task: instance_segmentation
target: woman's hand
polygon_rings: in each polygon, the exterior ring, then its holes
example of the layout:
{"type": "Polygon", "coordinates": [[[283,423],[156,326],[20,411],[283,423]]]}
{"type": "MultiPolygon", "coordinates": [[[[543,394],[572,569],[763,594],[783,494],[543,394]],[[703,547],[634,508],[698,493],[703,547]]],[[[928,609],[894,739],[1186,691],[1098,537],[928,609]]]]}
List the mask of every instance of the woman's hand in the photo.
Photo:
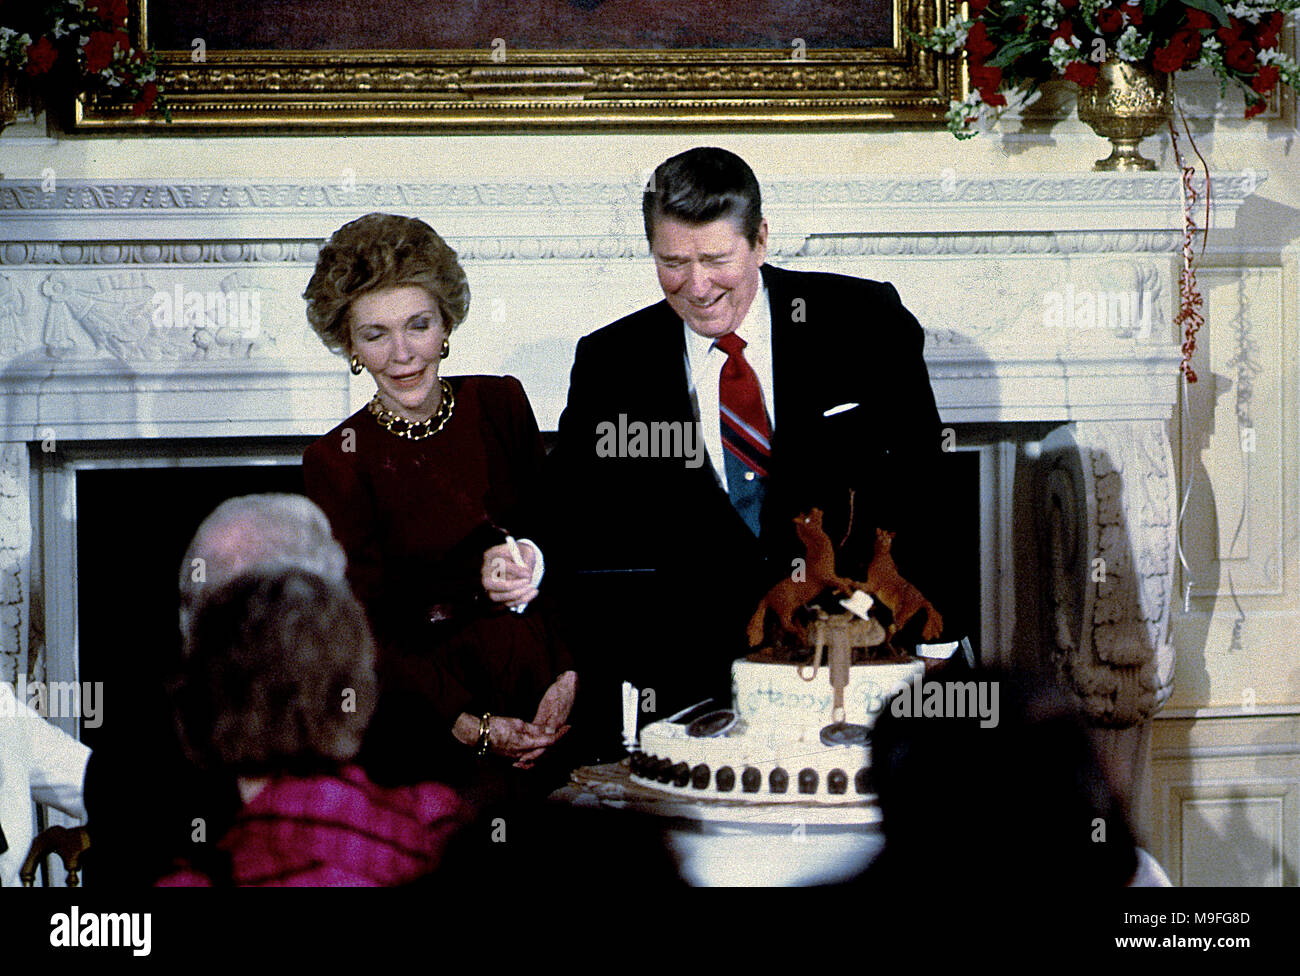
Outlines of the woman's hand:
{"type": "MultiPolygon", "coordinates": [[[[576,697],[577,683],[577,676],[575,671],[566,671],[560,675],[544,694],[532,724],[544,731],[561,730],[566,731],[570,728],[566,723],[576,697]]],[[[537,759],[545,752],[545,748],[538,748],[519,757],[514,766],[520,768],[530,768],[537,759]]]]}
{"type": "Polygon", "coordinates": [[[493,601],[512,607],[524,605],[537,597],[539,591],[532,583],[537,557],[537,550],[530,544],[517,546],[524,565],[517,564],[508,545],[500,544],[487,550],[484,554],[481,572],[481,579],[484,590],[493,601]]]}
{"type": "MultiPolygon", "coordinates": [[[[547,731],[544,727],[515,718],[493,715],[489,721],[489,752],[517,761],[515,765],[521,768],[529,768],[536,759],[569,731],[569,726],[565,725],[547,731]]],[[[453,735],[465,745],[472,747],[477,743],[479,723],[479,718],[463,712],[452,728],[453,735]]]]}

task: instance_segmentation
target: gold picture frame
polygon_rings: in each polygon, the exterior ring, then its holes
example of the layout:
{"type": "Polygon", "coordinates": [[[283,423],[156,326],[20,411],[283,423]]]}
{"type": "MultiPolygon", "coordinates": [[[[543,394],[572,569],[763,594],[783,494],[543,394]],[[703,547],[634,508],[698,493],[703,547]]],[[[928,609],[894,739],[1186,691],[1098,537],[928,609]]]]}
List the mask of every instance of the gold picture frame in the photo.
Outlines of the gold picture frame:
{"type": "MultiPolygon", "coordinates": [[[[191,50],[157,50],[173,121],[132,116],[129,105],[102,94],[81,93],[74,108],[73,125],[80,130],[212,131],[216,130],[464,132],[663,127],[667,124],[722,125],[739,128],[778,125],[875,126],[942,121],[951,99],[960,96],[957,65],[917,46],[903,28],[922,33],[951,16],[956,0],[873,0],[881,5],[892,4],[892,45],[888,47],[806,49],[519,50],[500,62],[488,48],[447,50],[206,50],[199,61],[191,50]]],[[[139,45],[148,46],[149,0],[131,0],[132,27],[139,45]]]]}

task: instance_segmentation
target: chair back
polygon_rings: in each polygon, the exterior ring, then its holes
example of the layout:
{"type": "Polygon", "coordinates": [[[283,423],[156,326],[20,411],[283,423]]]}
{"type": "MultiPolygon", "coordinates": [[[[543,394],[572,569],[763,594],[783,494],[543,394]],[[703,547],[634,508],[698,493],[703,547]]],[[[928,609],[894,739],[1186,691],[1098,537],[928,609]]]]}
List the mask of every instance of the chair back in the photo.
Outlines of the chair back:
{"type": "Polygon", "coordinates": [[[85,827],[68,828],[63,826],[50,826],[36,836],[20,869],[19,878],[23,887],[34,887],[38,865],[51,853],[57,854],[67,873],[67,887],[78,887],[81,857],[90,846],[90,837],[85,827]]]}

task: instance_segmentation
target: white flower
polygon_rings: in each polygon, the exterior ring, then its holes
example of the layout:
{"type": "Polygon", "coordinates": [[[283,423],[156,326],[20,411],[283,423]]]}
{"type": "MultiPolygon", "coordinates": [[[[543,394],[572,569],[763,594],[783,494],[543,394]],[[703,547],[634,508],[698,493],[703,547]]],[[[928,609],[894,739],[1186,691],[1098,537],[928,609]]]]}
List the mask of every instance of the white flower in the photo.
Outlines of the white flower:
{"type": "Polygon", "coordinates": [[[1262,66],[1266,66],[1283,61],[1285,56],[1276,48],[1268,48],[1260,51],[1257,57],[1258,63],[1262,66]]]}
{"type": "Polygon", "coordinates": [[[1258,24],[1262,10],[1261,8],[1251,6],[1244,2],[1239,2],[1234,5],[1225,5],[1225,9],[1230,13],[1242,20],[1246,20],[1253,24],[1258,24]]]}
{"type": "Polygon", "coordinates": [[[1077,37],[1072,36],[1070,44],[1060,37],[1055,38],[1048,54],[1050,63],[1060,72],[1070,63],[1082,60],[1077,53],[1081,43],[1077,37]]]}
{"type": "Polygon", "coordinates": [[[1123,61],[1134,62],[1141,61],[1148,53],[1151,43],[1151,35],[1141,36],[1134,26],[1130,25],[1118,39],[1116,45],[1116,49],[1119,56],[1123,61]]]}

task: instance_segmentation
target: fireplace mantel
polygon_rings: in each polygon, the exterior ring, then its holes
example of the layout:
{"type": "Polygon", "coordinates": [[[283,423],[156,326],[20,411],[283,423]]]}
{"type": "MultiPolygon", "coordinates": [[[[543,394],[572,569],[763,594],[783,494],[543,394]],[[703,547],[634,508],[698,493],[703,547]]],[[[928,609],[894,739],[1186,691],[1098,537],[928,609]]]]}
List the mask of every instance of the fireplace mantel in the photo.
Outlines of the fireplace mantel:
{"type": "MultiPolygon", "coordinates": [[[[50,677],[75,675],[75,647],[54,647],[55,633],[75,643],[75,629],[49,625],[57,607],[41,548],[33,543],[31,453],[45,443],[306,436],[320,434],[355,409],[371,391],[306,328],[301,297],[321,241],[348,219],[376,210],[422,216],[457,248],[474,294],[469,317],[452,338],[451,372],[511,373],[523,380],[543,428],[553,429],[563,406],[574,343],[581,335],[659,297],[642,232],[638,184],[593,182],[321,184],[96,180],[92,181],[0,181],[0,442],[0,679],[47,669],[50,677]],[[257,296],[256,330],[223,330],[212,320],[158,323],[158,304],[189,295],[257,296]],[[32,601],[31,579],[45,580],[43,599],[32,601]],[[49,650],[28,641],[45,633],[49,650]]],[[[996,604],[1007,635],[1014,608],[1013,540],[1015,460],[1038,456],[1043,522],[1071,546],[1054,548],[1048,607],[1054,651],[1075,669],[1102,671],[1097,710],[1118,686],[1147,715],[1168,694],[1173,664],[1167,641],[1172,585],[1175,478],[1166,426],[1177,399],[1179,344],[1173,328],[1182,215],[1180,179],[1173,173],[982,175],[949,172],[920,175],[773,179],[763,184],[772,263],[890,280],[927,330],[926,356],[942,417],[953,425],[1006,425],[1011,449],[999,479],[996,604]],[[1144,314],[1102,326],[1077,310],[1133,295],[1144,314]],[[1111,558],[1111,583],[1098,585],[1084,570],[1098,558],[1111,558]],[[1110,627],[1115,618],[1133,624],[1120,638],[1110,627]],[[1052,308],[1069,306],[1071,319],[1052,318],[1052,308]],[[1133,643],[1129,653],[1112,654],[1115,641],[1133,643]]],[[[1261,174],[1216,174],[1212,190],[1214,227],[1226,229],[1261,174]]]]}

